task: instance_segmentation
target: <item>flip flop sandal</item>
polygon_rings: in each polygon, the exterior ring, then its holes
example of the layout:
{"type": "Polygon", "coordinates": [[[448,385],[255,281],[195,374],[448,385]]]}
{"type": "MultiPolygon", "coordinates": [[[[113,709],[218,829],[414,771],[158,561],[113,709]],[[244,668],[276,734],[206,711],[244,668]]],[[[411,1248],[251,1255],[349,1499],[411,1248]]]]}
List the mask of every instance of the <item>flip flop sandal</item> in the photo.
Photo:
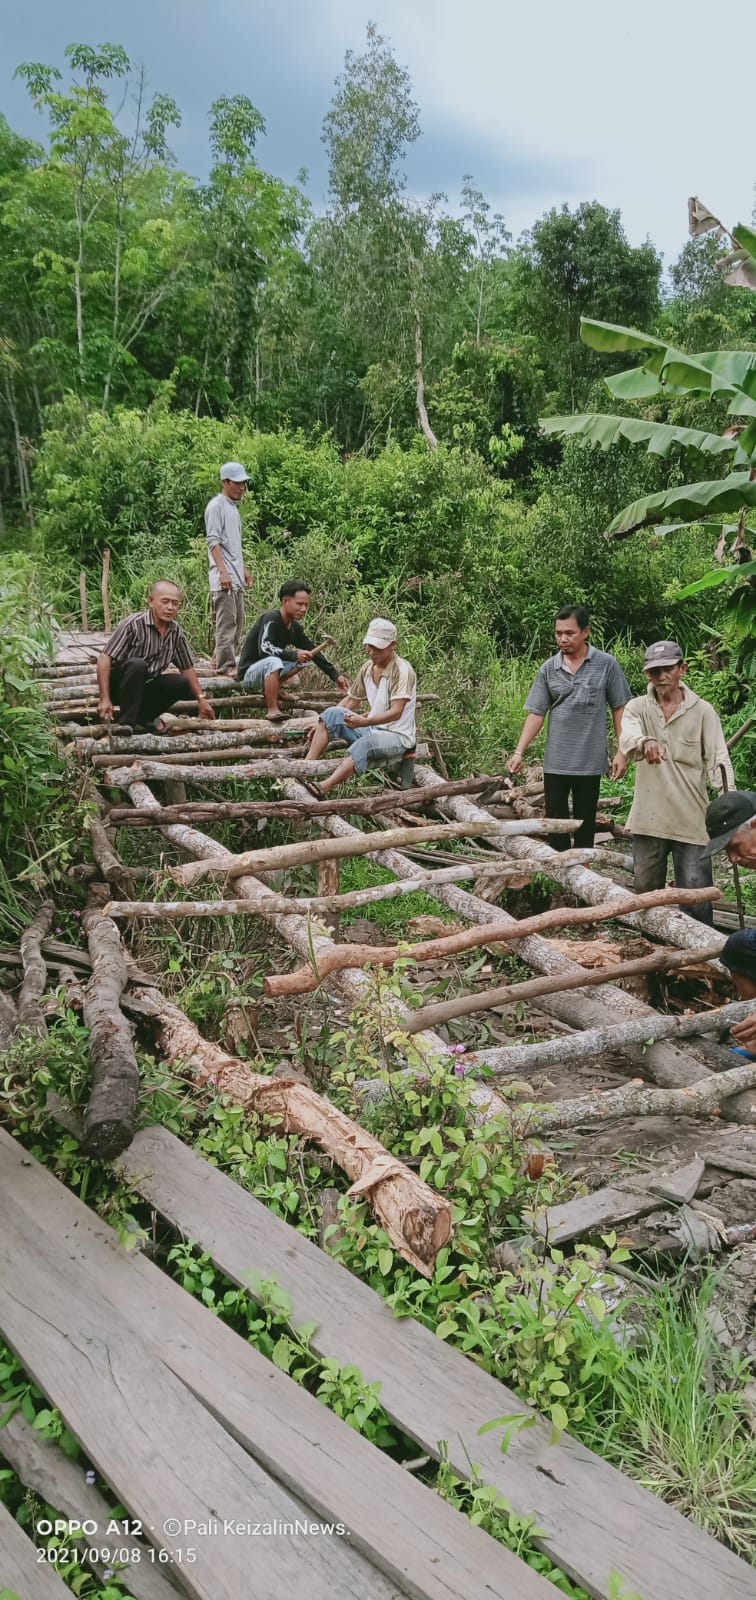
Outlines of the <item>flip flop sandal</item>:
{"type": "Polygon", "coordinates": [[[303,787],[317,800],[322,801],[328,798],[318,781],[313,780],[303,781],[303,787]]]}
{"type": "Polygon", "coordinates": [[[269,722],[276,723],[289,720],[289,713],[282,710],[275,712],[267,712],[267,719],[269,722]]]}

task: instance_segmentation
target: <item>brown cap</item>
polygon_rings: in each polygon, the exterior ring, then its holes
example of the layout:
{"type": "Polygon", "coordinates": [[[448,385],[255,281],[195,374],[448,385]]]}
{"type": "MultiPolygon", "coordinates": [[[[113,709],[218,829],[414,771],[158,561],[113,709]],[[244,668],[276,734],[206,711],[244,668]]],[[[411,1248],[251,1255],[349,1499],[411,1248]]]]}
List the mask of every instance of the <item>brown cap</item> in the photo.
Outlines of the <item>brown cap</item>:
{"type": "Polygon", "coordinates": [[[650,645],[645,651],[644,664],[646,668],[669,666],[681,663],[685,659],[681,648],[675,641],[663,640],[650,645]]]}

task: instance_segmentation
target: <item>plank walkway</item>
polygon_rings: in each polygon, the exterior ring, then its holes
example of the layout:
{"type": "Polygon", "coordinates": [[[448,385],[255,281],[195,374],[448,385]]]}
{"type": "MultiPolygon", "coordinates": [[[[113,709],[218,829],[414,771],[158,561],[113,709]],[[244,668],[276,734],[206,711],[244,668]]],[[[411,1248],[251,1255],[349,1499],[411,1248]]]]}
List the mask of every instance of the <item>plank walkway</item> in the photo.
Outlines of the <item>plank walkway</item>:
{"type": "MultiPolygon", "coordinates": [[[[226,1567],[241,1550],[251,1572],[237,1596],[365,1596],[367,1600],[497,1600],[548,1600],[552,1587],[298,1386],[147,1259],[124,1250],[111,1230],[0,1129],[0,1196],[5,1226],[0,1248],[0,1328],[134,1515],[142,1515],[153,1539],[170,1549],[159,1533],[163,1516],[196,1517],[198,1495],[205,1503],[205,1518],[238,1516],[239,1491],[247,1507],[243,1519],[291,1521],[302,1516],[347,1524],[348,1538],[293,1539],[207,1538],[202,1542],[216,1576],[216,1588],[195,1565],[180,1570],[191,1594],[225,1597],[226,1567]],[[254,1562],[263,1562],[259,1586],[250,1586],[254,1562]],[[72,1340],[72,1353],[64,1361],[59,1341],[72,1340]],[[24,1248],[31,1258],[27,1273],[17,1258],[24,1248]],[[196,1429],[191,1438],[181,1437],[180,1428],[196,1429]],[[9,1291],[11,1276],[24,1290],[9,1291]],[[22,1299],[25,1318],[13,1312],[22,1299]],[[223,1461],[213,1457],[222,1441],[223,1461]]],[[[229,1583],[239,1579],[233,1564],[229,1583]]]]}
{"type": "Polygon", "coordinates": [[[0,1593],[5,1588],[20,1600],[70,1600],[71,1591],[57,1574],[54,1565],[40,1559],[36,1547],[0,1500],[0,1593]]]}
{"type": "Polygon", "coordinates": [[[527,1406],[507,1388],[412,1319],[396,1319],[378,1294],[164,1129],[142,1131],[118,1164],[130,1183],[188,1239],[196,1240],[226,1275],[255,1294],[255,1285],[274,1279],[290,1300],[292,1326],[317,1321],[311,1344],[321,1355],[357,1365],[368,1382],[381,1382],[381,1401],[391,1418],[436,1459],[445,1440],[453,1468],[468,1478],[471,1460],[521,1515],[534,1515],[544,1536],[541,1542],[556,1562],[600,1600],[609,1600],[614,1572],[646,1600],[755,1600],[755,1572],[683,1516],[567,1436],[551,1445],[551,1426],[542,1420],[514,1437],[505,1456],[497,1433],[478,1432],[493,1417],[527,1412],[527,1406]]]}

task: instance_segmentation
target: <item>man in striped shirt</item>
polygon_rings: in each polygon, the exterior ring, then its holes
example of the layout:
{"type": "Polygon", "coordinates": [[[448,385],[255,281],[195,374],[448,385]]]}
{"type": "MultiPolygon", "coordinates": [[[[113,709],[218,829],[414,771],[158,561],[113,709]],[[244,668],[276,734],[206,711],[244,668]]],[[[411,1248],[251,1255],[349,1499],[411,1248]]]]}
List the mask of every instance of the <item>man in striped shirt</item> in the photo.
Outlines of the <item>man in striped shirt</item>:
{"type": "Polygon", "coordinates": [[[118,625],[97,662],[100,716],[104,721],[116,720],[121,732],[129,731],[138,723],[159,723],[160,714],[177,701],[196,698],[200,719],[214,719],[215,713],[202,693],[194,664],[194,656],[185,633],[175,619],[181,603],[179,588],[167,579],[154,583],[148,597],[148,610],[130,615],[118,625]],[[172,665],[180,670],[167,671],[172,665]]]}

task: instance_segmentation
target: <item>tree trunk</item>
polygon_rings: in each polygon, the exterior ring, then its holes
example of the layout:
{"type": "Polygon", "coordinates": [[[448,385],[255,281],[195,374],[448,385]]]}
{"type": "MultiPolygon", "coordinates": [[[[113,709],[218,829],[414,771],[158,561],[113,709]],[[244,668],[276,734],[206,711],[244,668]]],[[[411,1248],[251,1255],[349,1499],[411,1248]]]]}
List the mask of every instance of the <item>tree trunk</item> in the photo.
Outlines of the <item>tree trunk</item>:
{"type": "Polygon", "coordinates": [[[684,1117],[716,1115],[727,1099],[756,1090],[756,1063],[733,1068],[727,1072],[706,1077],[694,1086],[678,1090],[652,1088],[637,1079],[621,1087],[563,1100],[552,1106],[540,1106],[521,1109],[508,1107],[507,1114],[519,1136],[544,1135],[588,1123],[644,1116],[684,1117]]]}
{"type": "Polygon", "coordinates": [[[52,901],[44,901],[21,937],[20,948],[23,970],[23,977],[17,1001],[17,1032],[25,1031],[40,1039],[46,1038],[47,1032],[45,1018],[39,1002],[45,989],[47,977],[47,967],[41,948],[42,942],[49,933],[52,923],[54,909],[52,901]]]}
{"type": "MultiPolygon", "coordinates": [[[[264,722],[251,722],[241,730],[223,731],[194,719],[194,732],[190,735],[159,735],[146,733],[127,737],[118,734],[117,727],[113,729],[112,741],[87,737],[77,742],[77,753],[91,757],[97,754],[106,756],[135,754],[162,755],[169,753],[178,755],[197,754],[206,750],[232,749],[246,744],[279,745],[285,748],[288,734],[264,722]]],[[[301,728],[296,728],[296,733],[301,733],[301,728]]]]}
{"type": "Polygon", "coordinates": [[[612,1026],[587,1030],[583,1033],[533,1044],[481,1050],[473,1053],[474,1062],[495,1075],[515,1073],[520,1076],[534,1070],[546,1070],[572,1062],[624,1052],[627,1045],[644,1044],[649,1038],[678,1037],[725,1031],[756,1012],[756,1001],[738,1001],[722,1007],[693,1014],[671,1015],[658,1013],[650,1020],[640,1019],[612,1026]]]}
{"type": "Polygon", "coordinates": [[[290,866],[308,865],[324,859],[334,859],[370,855],[382,848],[410,843],[423,843],[438,840],[464,838],[472,834],[486,836],[499,834],[503,830],[526,832],[558,828],[563,832],[572,827],[572,823],[498,822],[493,818],[480,823],[441,823],[393,829],[385,833],[361,834],[357,829],[351,838],[336,840],[312,840],[229,856],[226,862],[221,863],[211,858],[192,862],[184,866],[170,869],[175,880],[187,888],[207,876],[234,877],[256,870],[271,871],[290,866]]]}
{"type": "Polygon", "coordinates": [[[197,1074],[202,1083],[212,1082],[216,1091],[267,1121],[319,1145],[353,1182],[349,1194],[365,1197],[399,1253],[427,1278],[432,1276],[437,1251],[451,1239],[452,1227],[450,1202],[438,1196],[416,1173],[391,1156],[375,1138],[299,1079],[278,1078],[253,1073],[245,1062],[225,1052],[219,1045],[204,1040],[182,1011],[156,991],[145,991],[129,1002],[130,1009],[157,1020],[164,1057],[170,1066],[179,1061],[197,1074]]]}
{"type": "Polygon", "coordinates": [[[85,991],[84,1020],[89,1032],[89,1046],[92,1065],[92,1081],[90,1097],[84,1116],[85,1145],[88,1151],[100,1160],[109,1160],[126,1148],[133,1138],[139,1083],[139,1072],[128,1024],[120,1009],[120,1000],[129,977],[117,929],[113,921],[102,914],[96,896],[91,895],[83,920],[92,966],[92,974],[85,991]]]}
{"type": "MultiPolygon", "coordinates": [[[[489,943],[515,940],[544,929],[581,925],[616,916],[617,910],[613,903],[584,908],[557,908],[517,923],[495,924],[485,929],[476,928],[407,947],[358,945],[335,946],[314,971],[311,964],[289,973],[265,977],[264,991],[269,997],[312,992],[330,972],[354,966],[376,965],[393,966],[397,960],[409,959],[419,962],[452,956],[489,943]]],[[[679,903],[695,903],[704,892],[712,898],[718,897],[719,891],[663,889],[646,895],[627,897],[625,904],[627,911],[643,906],[679,903]]]]}
{"type": "MultiPolygon", "coordinates": [[[[308,798],[302,801],[254,801],[222,802],[204,801],[165,805],[155,810],[113,806],[108,814],[112,826],[156,826],[174,822],[195,822],[266,818],[316,818],[323,815],[370,815],[393,810],[400,803],[402,808],[427,807],[433,804],[425,790],[416,788],[408,791],[386,791],[360,796],[342,796],[322,801],[308,798]]],[[[487,778],[473,778],[443,785],[445,793],[469,793],[487,787],[497,780],[487,778]]],[[[517,868],[500,867],[502,873],[517,872],[517,868]]]]}
{"type": "MultiPolygon", "coordinates": [[[[136,782],[176,780],[203,784],[262,778],[271,779],[301,777],[308,779],[330,776],[337,763],[336,758],[313,761],[287,757],[269,758],[252,756],[239,765],[203,765],[184,763],[177,759],[175,764],[164,760],[136,759],[132,766],[107,766],[103,780],[110,787],[130,788],[136,782]]],[[[234,759],[244,756],[244,752],[234,752],[234,759]]]]}
{"type": "Polygon", "coordinates": [[[438,447],[438,440],[430,424],[425,401],[425,392],[423,367],[422,325],[419,308],[416,306],[414,310],[415,379],[416,409],[419,426],[430,449],[435,451],[438,447]]]}

